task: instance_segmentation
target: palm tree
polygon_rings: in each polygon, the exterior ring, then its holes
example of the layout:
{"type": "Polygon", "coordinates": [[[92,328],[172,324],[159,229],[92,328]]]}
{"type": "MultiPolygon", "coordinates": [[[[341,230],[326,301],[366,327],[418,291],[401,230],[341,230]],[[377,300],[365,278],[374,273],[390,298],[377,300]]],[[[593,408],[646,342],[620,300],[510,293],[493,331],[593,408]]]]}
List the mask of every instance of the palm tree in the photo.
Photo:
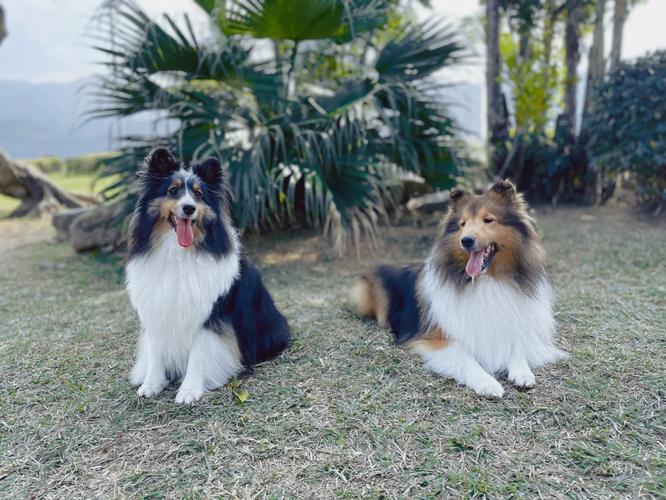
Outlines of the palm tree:
{"type": "Polygon", "coordinates": [[[212,37],[197,33],[186,15],[183,28],[166,14],[162,24],[153,20],[131,1],[112,2],[105,12],[112,20],[110,32],[98,49],[106,55],[107,73],[100,77],[94,93],[100,99],[92,117],[124,117],[145,111],[158,112],[156,119],[176,124],[175,132],[154,137],[123,137],[121,153],[104,171],[120,179],[105,192],[110,199],[124,192],[134,182],[136,167],[149,149],[161,144],[174,148],[187,162],[213,154],[226,166],[235,197],[234,216],[240,228],[260,228],[297,223],[326,228],[341,248],[350,230],[356,242],[362,233],[373,234],[396,198],[399,174],[404,171],[416,172],[437,189],[451,186],[461,160],[457,128],[441,101],[442,88],[430,79],[433,73],[459,60],[464,50],[451,31],[437,22],[402,23],[394,0],[195,0],[210,18],[212,37]]]}

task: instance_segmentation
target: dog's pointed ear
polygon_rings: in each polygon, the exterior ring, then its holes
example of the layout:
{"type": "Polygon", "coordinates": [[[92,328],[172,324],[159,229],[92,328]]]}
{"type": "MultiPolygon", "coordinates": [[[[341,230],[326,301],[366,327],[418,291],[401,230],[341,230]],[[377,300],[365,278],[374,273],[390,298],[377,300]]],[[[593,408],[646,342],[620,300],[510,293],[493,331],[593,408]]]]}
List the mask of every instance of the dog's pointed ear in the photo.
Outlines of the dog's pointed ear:
{"type": "Polygon", "coordinates": [[[517,192],[515,185],[511,182],[507,180],[501,180],[493,184],[490,188],[490,192],[494,193],[509,201],[513,200],[517,192]]]}
{"type": "Polygon", "coordinates": [[[450,199],[454,206],[459,204],[468,194],[467,192],[459,188],[455,188],[450,191],[450,199]]]}
{"type": "Polygon", "coordinates": [[[179,164],[166,148],[156,148],[145,158],[145,163],[148,171],[161,176],[167,176],[178,170],[179,164]]]}
{"type": "Polygon", "coordinates": [[[215,158],[211,157],[201,163],[194,166],[193,168],[193,172],[209,185],[214,186],[221,186],[223,183],[223,171],[220,162],[215,158]]]}

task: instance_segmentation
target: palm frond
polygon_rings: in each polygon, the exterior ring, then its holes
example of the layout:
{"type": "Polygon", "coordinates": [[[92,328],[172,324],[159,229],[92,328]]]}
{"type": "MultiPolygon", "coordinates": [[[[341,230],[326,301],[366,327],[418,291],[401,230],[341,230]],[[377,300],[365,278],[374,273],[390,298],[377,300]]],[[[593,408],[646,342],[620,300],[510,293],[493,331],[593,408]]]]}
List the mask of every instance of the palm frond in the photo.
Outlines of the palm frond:
{"type": "Polygon", "coordinates": [[[227,5],[221,28],[226,35],[250,35],[257,38],[269,38],[275,40],[289,40],[297,42],[308,40],[333,39],[340,41],[348,41],[356,34],[374,29],[386,22],[385,12],[380,7],[384,2],[371,2],[361,8],[355,9],[343,0],[230,0],[227,5]]]}
{"type": "Polygon", "coordinates": [[[149,150],[158,145],[166,146],[187,163],[215,155],[225,167],[234,195],[233,216],[240,229],[261,229],[299,225],[324,228],[339,248],[350,238],[357,245],[364,234],[372,239],[398,199],[400,188],[399,174],[405,170],[418,173],[435,187],[450,187],[459,164],[456,151],[457,127],[427,82],[432,73],[458,60],[463,51],[453,35],[434,22],[411,26],[380,48],[371,31],[384,24],[395,0],[194,0],[220,29],[205,39],[195,33],[187,16],[182,25],[167,16],[157,23],[129,0],[114,2],[113,42],[97,48],[105,55],[107,74],[98,80],[93,95],[98,101],[92,117],[122,117],[149,110],[177,127],[157,137],[143,136],[121,137],[120,154],[106,165],[105,174],[114,176],[115,182],[104,192],[108,198],[132,194],[138,166],[149,150]],[[248,39],[269,37],[273,42],[320,40],[307,46],[328,47],[327,55],[354,71],[323,73],[320,80],[308,81],[317,71],[293,71],[296,52],[276,50],[272,58],[252,53],[248,39]],[[377,60],[372,66],[363,47],[376,48],[377,60]],[[346,40],[354,40],[350,45],[338,45],[346,40]],[[285,88],[286,79],[296,84],[285,88]],[[302,91],[316,86],[317,92],[302,91]]]}
{"type": "Polygon", "coordinates": [[[269,65],[251,61],[251,50],[245,48],[235,41],[228,39],[220,40],[216,43],[204,43],[197,39],[188,16],[184,17],[187,31],[182,30],[170,16],[163,15],[170,32],[153,20],[137,5],[129,1],[123,1],[111,7],[114,11],[113,47],[98,46],[94,47],[111,58],[106,64],[114,73],[129,72],[142,76],[168,75],[189,80],[211,80],[238,87],[247,86],[253,88],[280,85],[280,75],[269,65]]]}
{"type": "Polygon", "coordinates": [[[451,28],[447,27],[437,20],[431,20],[421,23],[406,27],[397,39],[389,41],[382,49],[374,66],[381,82],[399,82],[421,80],[438,70],[459,61],[464,55],[464,48],[451,28]]]}
{"type": "Polygon", "coordinates": [[[385,87],[375,94],[381,119],[385,126],[383,138],[376,143],[383,155],[405,170],[411,171],[423,176],[428,183],[438,188],[450,188],[454,183],[454,177],[459,171],[459,163],[463,160],[457,157],[454,151],[461,146],[456,142],[459,135],[459,128],[441,103],[437,101],[433,88],[408,85],[385,87]]]}

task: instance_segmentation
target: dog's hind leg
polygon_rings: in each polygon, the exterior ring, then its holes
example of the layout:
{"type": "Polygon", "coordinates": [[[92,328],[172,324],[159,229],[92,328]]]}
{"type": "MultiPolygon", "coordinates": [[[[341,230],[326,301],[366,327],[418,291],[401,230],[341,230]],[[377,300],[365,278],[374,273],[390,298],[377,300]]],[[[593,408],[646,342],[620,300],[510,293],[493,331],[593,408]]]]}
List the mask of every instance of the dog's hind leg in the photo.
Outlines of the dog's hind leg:
{"type": "Polygon", "coordinates": [[[236,337],[230,326],[228,330],[218,333],[208,329],[202,329],[196,336],[189,355],[186,373],[175,399],[176,403],[191,404],[199,400],[206,390],[213,390],[227,383],[229,379],[239,373],[243,367],[236,337]]]}

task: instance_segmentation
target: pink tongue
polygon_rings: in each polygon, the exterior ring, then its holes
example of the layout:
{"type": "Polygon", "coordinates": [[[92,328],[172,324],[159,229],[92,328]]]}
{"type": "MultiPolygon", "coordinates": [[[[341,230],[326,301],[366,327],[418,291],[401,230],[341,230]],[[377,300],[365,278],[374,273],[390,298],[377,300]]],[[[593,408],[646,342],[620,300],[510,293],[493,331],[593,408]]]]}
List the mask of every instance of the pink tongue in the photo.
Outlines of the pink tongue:
{"type": "Polygon", "coordinates": [[[176,230],[177,238],[178,242],[181,247],[186,248],[192,245],[193,241],[193,233],[191,221],[192,220],[176,218],[176,230]]]}
{"type": "Polygon", "coordinates": [[[479,275],[482,269],[483,261],[483,256],[484,250],[474,251],[470,253],[470,256],[465,270],[466,274],[472,277],[479,275]]]}

